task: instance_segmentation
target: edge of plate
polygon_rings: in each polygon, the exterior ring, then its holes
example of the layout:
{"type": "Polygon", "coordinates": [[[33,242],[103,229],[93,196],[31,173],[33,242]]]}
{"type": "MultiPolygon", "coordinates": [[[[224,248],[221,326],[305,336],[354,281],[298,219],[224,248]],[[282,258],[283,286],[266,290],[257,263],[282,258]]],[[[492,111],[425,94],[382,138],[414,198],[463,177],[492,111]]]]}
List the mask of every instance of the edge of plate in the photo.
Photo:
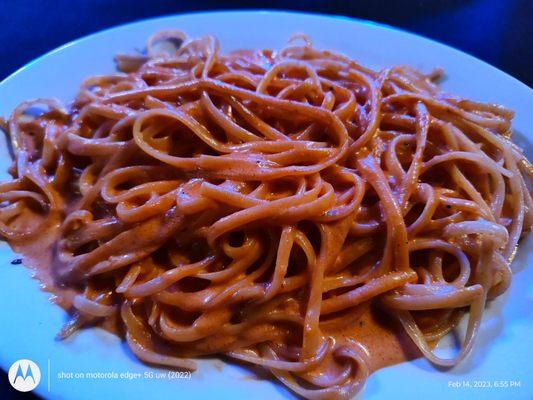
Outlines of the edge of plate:
{"type": "Polygon", "coordinates": [[[328,14],[309,12],[290,11],[275,9],[233,9],[231,10],[219,10],[179,13],[149,18],[145,18],[138,20],[124,23],[100,30],[73,40],[51,50],[25,64],[10,74],[0,82],[0,86],[47,57],[75,45],[98,36],[128,27],[150,22],[169,20],[177,17],[198,16],[216,14],[226,15],[233,14],[240,14],[244,15],[249,14],[294,15],[292,16],[332,19],[348,22],[355,22],[375,27],[375,28],[388,31],[397,31],[403,34],[430,42],[446,48],[450,51],[454,52],[483,64],[493,70],[495,73],[502,74],[527,90],[532,90],[528,85],[518,79],[494,66],[468,53],[434,39],[418,34],[402,28],[387,24],[370,20],[352,17],[336,14],[328,14]]]}

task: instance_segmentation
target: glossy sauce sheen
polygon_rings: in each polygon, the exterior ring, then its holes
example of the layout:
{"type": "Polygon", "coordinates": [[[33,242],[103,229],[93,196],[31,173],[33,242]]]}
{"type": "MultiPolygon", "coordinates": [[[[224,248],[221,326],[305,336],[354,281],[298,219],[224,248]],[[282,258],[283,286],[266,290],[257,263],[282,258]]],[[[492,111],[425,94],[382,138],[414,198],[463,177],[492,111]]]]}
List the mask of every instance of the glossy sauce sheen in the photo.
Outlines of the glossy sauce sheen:
{"type": "Polygon", "coordinates": [[[442,72],[423,73],[402,65],[375,72],[338,53],[314,48],[308,38],[296,35],[282,50],[245,50],[223,55],[215,37],[187,38],[182,31],[163,31],[149,38],[146,55],[116,56],[120,74],[87,78],[70,108],[46,99],[25,102],[15,109],[7,124],[17,156],[10,182],[0,184],[0,233],[8,239],[59,304],[73,316],[59,334],[64,338],[77,329],[95,324],[123,335],[132,353],[147,363],[195,371],[194,357],[219,355],[267,369],[293,392],[312,400],[348,399],[361,390],[370,372],[423,354],[430,362],[446,368],[460,363],[472,349],[486,302],[504,292],[511,282],[510,262],[519,237],[533,226],[533,200],[528,190],[533,167],[510,141],[513,112],[497,105],[477,103],[442,93],[435,82],[442,72]],[[456,356],[445,360],[434,353],[432,344],[451,331],[468,308],[468,328],[456,356]],[[176,49],[164,54],[156,50],[158,41],[176,42],[176,49]]]}
{"type": "MultiPolygon", "coordinates": [[[[382,368],[420,357],[420,352],[394,319],[384,311],[367,302],[360,309],[359,319],[353,321],[340,331],[324,331],[337,336],[355,339],[365,347],[370,357],[369,367],[372,372],[382,368]]],[[[32,276],[41,283],[42,290],[52,294],[50,300],[61,307],[68,313],[72,313],[72,305],[74,296],[82,292],[69,287],[58,285],[54,276],[52,261],[55,242],[58,238],[58,230],[55,226],[46,230],[47,234],[37,239],[23,242],[10,243],[14,251],[23,255],[23,264],[33,272],[32,276]]],[[[99,320],[97,325],[117,335],[121,335],[120,320],[114,316],[99,320]]]]}
{"type": "MultiPolygon", "coordinates": [[[[73,307],[73,298],[84,291],[80,290],[76,290],[73,286],[68,287],[59,283],[55,276],[53,261],[53,254],[55,250],[55,244],[59,238],[59,231],[58,224],[51,224],[44,231],[42,236],[31,240],[11,242],[9,243],[13,250],[23,256],[22,261],[24,266],[30,269],[33,278],[40,282],[40,287],[43,291],[51,294],[50,301],[59,306],[67,312],[65,325],[75,311],[73,307]]],[[[121,336],[121,330],[119,318],[113,317],[99,319],[96,325],[114,334],[121,336]]],[[[61,327],[58,327],[58,335],[60,332],[61,327]]]]}

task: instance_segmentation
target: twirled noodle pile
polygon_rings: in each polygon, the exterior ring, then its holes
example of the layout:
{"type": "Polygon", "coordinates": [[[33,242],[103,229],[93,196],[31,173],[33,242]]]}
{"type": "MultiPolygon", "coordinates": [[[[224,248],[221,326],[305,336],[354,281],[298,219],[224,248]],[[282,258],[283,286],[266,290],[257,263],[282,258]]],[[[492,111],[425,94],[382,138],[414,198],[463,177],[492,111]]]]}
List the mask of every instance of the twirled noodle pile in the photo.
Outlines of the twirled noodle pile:
{"type": "Polygon", "coordinates": [[[423,355],[437,365],[452,366],[471,351],[486,301],[504,292],[511,282],[510,264],[521,234],[530,230],[533,222],[531,190],[532,167],[517,146],[510,141],[512,112],[497,105],[482,104],[441,93],[433,82],[441,72],[426,75],[403,65],[375,72],[342,55],[313,48],[306,36],[294,36],[282,50],[238,51],[223,56],[214,37],[188,39],[179,31],[165,31],[150,39],[145,56],[117,56],[120,73],[86,79],[75,102],[67,109],[57,101],[40,99],[20,104],[6,124],[17,159],[11,170],[13,180],[1,185],[0,233],[17,249],[51,236],[51,268],[55,282],[75,291],[71,303],[74,317],[64,335],[87,323],[118,319],[131,349],[142,361],[193,370],[192,357],[217,353],[266,368],[293,391],[309,399],[348,398],[361,388],[370,371],[372,353],[353,336],[337,333],[356,322],[361,308],[374,303],[397,319],[423,355]],[[443,360],[434,353],[432,345],[453,328],[464,310],[470,310],[467,333],[457,357],[443,360]],[[161,50],[162,42],[180,45],[170,52],[161,50]]]}

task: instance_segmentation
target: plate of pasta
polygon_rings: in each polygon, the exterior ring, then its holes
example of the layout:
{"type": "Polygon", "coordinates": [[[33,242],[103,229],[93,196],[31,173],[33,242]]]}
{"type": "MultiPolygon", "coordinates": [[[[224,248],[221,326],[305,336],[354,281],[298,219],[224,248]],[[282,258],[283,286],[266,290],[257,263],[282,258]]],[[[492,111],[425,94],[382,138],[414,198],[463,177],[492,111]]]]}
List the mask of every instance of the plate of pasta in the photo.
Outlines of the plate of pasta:
{"type": "Polygon", "coordinates": [[[0,365],[6,371],[18,359],[33,360],[42,372],[36,392],[44,398],[250,398],[364,399],[418,397],[531,399],[529,363],[533,354],[529,338],[533,335],[531,258],[533,217],[532,116],[533,93],[527,86],[491,66],[445,45],[393,28],[347,18],[279,12],[236,11],[179,15],[137,22],[100,32],[66,45],[34,61],[0,83],[0,127],[6,136],[0,160],[0,315],[4,322],[1,334],[0,365]]]}

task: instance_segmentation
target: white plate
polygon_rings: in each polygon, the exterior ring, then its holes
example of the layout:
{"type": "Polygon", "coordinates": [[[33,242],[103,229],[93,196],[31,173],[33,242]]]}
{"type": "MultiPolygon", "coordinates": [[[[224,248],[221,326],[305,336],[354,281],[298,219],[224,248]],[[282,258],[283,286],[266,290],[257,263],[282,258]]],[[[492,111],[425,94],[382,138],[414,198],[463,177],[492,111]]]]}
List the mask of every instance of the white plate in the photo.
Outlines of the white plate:
{"type": "MultiPolygon", "coordinates": [[[[57,97],[67,102],[73,98],[82,79],[90,75],[113,72],[113,56],[118,52],[127,52],[143,47],[148,36],[161,29],[179,28],[194,36],[210,33],[219,37],[223,51],[241,48],[279,48],[292,33],[305,32],[313,38],[316,47],[336,49],[363,63],[377,68],[397,64],[408,64],[426,71],[436,66],[444,67],[448,76],[443,86],[447,91],[481,101],[497,102],[517,111],[514,126],[524,146],[533,134],[533,91],[525,85],[491,66],[457,50],[412,34],[376,24],[343,18],[280,12],[219,12],[174,16],[144,21],[101,32],[61,47],[27,65],[0,84],[0,115],[7,116],[18,103],[28,98],[57,97]]],[[[272,380],[251,378],[250,370],[216,361],[203,360],[190,380],[153,379],[58,379],[59,372],[163,372],[138,362],[118,338],[99,329],[84,330],[64,342],[54,341],[55,335],[65,320],[65,313],[50,302],[25,268],[9,264],[16,257],[3,242],[0,246],[0,365],[6,371],[15,360],[26,358],[35,361],[41,368],[42,380],[36,390],[42,397],[68,399],[149,399],[205,398],[274,399],[291,397],[290,393],[272,380]]],[[[423,359],[380,370],[371,376],[361,397],[365,399],[400,398],[464,398],[468,397],[530,399],[533,394],[531,363],[533,359],[533,320],[531,311],[533,290],[533,273],[530,256],[533,241],[531,237],[523,242],[512,268],[516,273],[510,291],[489,306],[474,353],[466,362],[451,370],[439,372],[423,359]]],[[[0,178],[7,178],[6,170],[10,162],[4,145],[0,149],[0,178]]]]}

